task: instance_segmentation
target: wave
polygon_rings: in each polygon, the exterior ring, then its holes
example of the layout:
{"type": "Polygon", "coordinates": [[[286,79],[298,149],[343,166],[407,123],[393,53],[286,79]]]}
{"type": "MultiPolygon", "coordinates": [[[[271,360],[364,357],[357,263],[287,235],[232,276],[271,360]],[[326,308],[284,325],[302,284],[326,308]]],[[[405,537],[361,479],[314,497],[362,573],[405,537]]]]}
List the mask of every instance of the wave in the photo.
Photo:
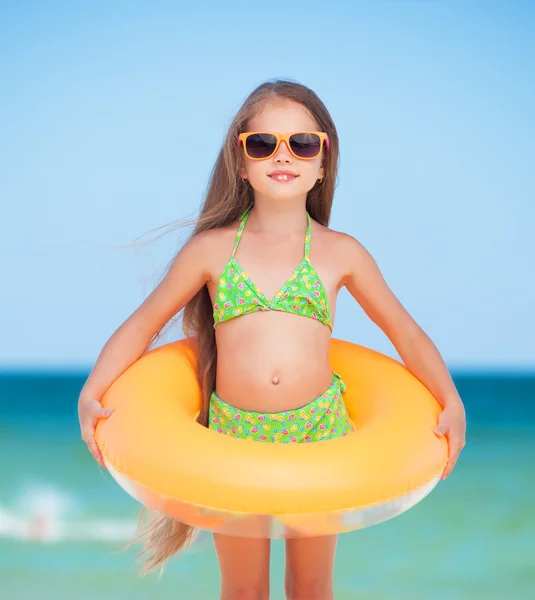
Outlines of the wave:
{"type": "Polygon", "coordinates": [[[136,521],[109,519],[82,519],[78,520],[57,518],[44,515],[35,515],[27,517],[18,515],[0,506],[0,538],[5,538],[26,541],[32,541],[49,543],[70,541],[125,542],[131,540],[136,530],[136,521]]]}
{"type": "MultiPolygon", "coordinates": [[[[12,502],[13,506],[0,505],[0,539],[7,539],[39,543],[84,542],[98,542],[102,543],[119,542],[125,543],[133,539],[138,525],[138,519],[120,519],[115,517],[103,518],[92,518],[84,515],[81,507],[75,496],[54,485],[33,483],[26,485],[12,502]]],[[[197,531],[193,539],[195,550],[199,550],[199,539],[205,537],[201,531],[197,531]]]]}

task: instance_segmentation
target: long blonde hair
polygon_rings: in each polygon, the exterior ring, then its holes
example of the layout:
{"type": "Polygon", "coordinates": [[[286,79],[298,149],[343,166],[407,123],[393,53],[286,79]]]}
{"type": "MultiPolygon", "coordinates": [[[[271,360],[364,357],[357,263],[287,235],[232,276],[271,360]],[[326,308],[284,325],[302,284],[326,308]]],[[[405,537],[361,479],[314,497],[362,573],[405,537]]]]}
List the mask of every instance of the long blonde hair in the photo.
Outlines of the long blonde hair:
{"type": "MultiPolygon", "coordinates": [[[[328,134],[330,143],[329,151],[324,152],[324,178],[309,191],[306,202],[306,207],[311,217],[321,224],[328,226],[338,173],[339,141],[336,129],[328,110],[318,96],[308,87],[292,81],[279,79],[262,83],[245,100],[229,127],[226,137],[211,174],[205,199],[191,237],[207,230],[225,226],[236,220],[248,206],[254,202],[254,191],[248,182],[241,181],[240,172],[244,164],[243,151],[237,146],[239,133],[247,131],[250,120],[261,111],[267,103],[284,101],[293,101],[304,106],[315,120],[320,130],[328,134]]],[[[201,390],[202,406],[197,421],[208,428],[209,399],[215,387],[217,359],[212,305],[207,286],[204,286],[184,308],[182,318],[182,328],[185,335],[197,350],[197,378],[201,390]]],[[[145,538],[145,545],[139,555],[149,554],[141,573],[146,574],[159,566],[162,571],[164,562],[191,542],[194,529],[165,515],[157,513],[148,523],[144,523],[144,517],[148,512],[143,508],[136,537],[129,545],[145,538]]],[[[153,346],[161,334],[162,330],[154,336],[149,346],[153,346]]],[[[172,223],[168,230],[177,228],[172,223]]]]}

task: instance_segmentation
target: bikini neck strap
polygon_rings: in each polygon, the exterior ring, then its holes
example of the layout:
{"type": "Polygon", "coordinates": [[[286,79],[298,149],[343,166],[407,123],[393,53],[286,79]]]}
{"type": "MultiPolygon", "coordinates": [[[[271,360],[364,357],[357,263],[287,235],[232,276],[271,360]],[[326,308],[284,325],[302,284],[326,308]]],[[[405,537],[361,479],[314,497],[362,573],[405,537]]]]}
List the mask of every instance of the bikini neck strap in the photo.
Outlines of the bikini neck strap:
{"type": "Polygon", "coordinates": [[[240,224],[237,231],[233,249],[232,253],[232,257],[234,257],[244,230],[245,225],[250,211],[253,205],[252,203],[244,212],[241,217],[240,224]]]}
{"type": "MultiPolygon", "coordinates": [[[[237,231],[233,249],[232,256],[234,257],[243,233],[247,219],[251,210],[253,206],[252,203],[245,211],[242,215],[241,219],[240,224],[237,231]]],[[[308,211],[306,211],[307,219],[307,228],[305,237],[304,250],[304,259],[309,260],[310,253],[311,239],[311,219],[308,211]]]]}
{"type": "Polygon", "coordinates": [[[307,216],[307,228],[305,237],[304,252],[304,259],[308,261],[309,261],[311,241],[311,219],[309,214],[307,210],[306,214],[307,216]]]}

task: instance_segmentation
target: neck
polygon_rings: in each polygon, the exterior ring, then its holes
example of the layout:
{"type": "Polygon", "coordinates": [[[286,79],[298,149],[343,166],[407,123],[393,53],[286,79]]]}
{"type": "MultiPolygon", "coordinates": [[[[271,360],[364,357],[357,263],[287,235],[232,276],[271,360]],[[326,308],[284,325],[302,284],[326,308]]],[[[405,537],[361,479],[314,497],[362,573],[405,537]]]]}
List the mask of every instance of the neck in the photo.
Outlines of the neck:
{"type": "Polygon", "coordinates": [[[255,204],[251,210],[249,220],[259,232],[282,234],[283,235],[302,232],[307,223],[306,218],[306,198],[304,202],[300,202],[295,200],[267,201],[266,202],[255,200],[255,204]]]}

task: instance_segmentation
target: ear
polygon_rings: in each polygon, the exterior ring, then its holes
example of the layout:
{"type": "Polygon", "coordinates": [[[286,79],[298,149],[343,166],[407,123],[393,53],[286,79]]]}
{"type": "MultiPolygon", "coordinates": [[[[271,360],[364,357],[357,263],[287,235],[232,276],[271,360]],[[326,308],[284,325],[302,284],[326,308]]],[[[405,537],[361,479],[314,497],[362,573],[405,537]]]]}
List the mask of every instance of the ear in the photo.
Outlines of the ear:
{"type": "Polygon", "coordinates": [[[240,170],[240,175],[241,179],[247,179],[247,173],[245,167],[242,167],[240,170]]]}
{"type": "Polygon", "coordinates": [[[325,176],[325,170],[323,166],[321,166],[319,170],[318,176],[318,180],[319,178],[323,179],[325,176]]]}

